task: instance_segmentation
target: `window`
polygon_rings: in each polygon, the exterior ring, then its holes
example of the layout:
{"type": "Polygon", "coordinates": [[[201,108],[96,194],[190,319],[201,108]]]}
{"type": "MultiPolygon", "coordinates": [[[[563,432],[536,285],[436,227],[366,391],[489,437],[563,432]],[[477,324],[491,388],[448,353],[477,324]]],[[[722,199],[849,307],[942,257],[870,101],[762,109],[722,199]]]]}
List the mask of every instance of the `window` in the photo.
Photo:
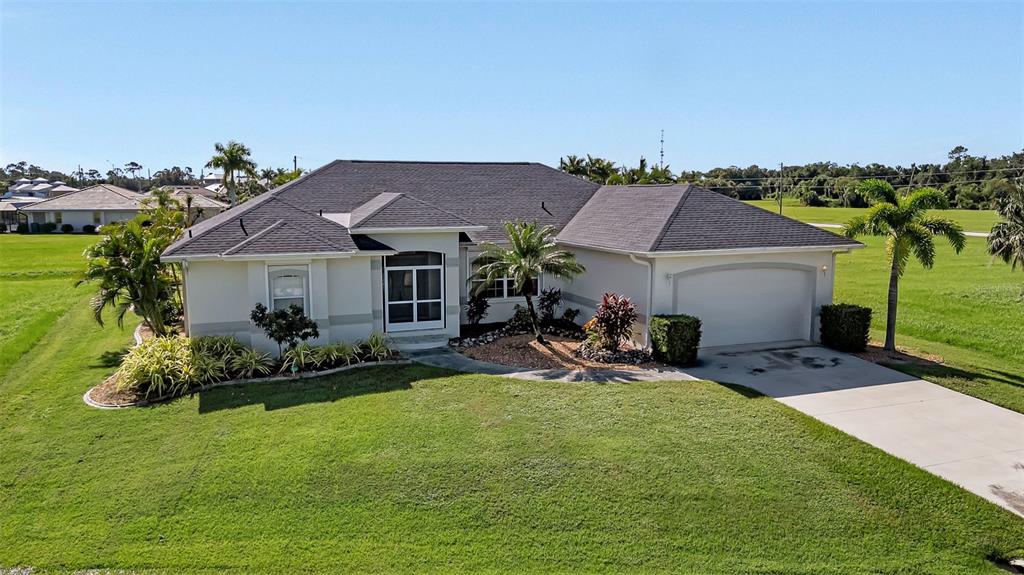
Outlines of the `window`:
{"type": "MultiPolygon", "coordinates": [[[[522,296],[522,292],[514,289],[514,281],[509,278],[501,278],[496,280],[484,289],[482,295],[488,299],[501,299],[522,296]]],[[[536,277],[531,281],[532,285],[532,295],[539,295],[539,282],[536,277]]],[[[473,280],[471,287],[471,294],[474,293],[477,286],[485,282],[482,280],[473,280]]],[[[473,268],[474,273],[480,266],[474,263],[473,268]]]]}
{"type": "Polygon", "coordinates": [[[389,330],[401,330],[443,327],[444,323],[443,311],[444,307],[443,258],[442,254],[433,252],[408,252],[385,257],[385,286],[387,326],[389,330]]]}
{"type": "Polygon", "coordinates": [[[304,310],[308,310],[308,265],[298,266],[268,266],[268,279],[270,294],[270,310],[288,309],[291,305],[297,305],[304,310]]]}
{"type": "Polygon", "coordinates": [[[102,222],[102,213],[99,211],[93,211],[92,214],[92,221],[94,225],[100,225],[102,222]]]}
{"type": "Polygon", "coordinates": [[[54,223],[55,223],[59,225],[63,223],[62,220],[62,212],[58,211],[54,213],[54,223]]]}

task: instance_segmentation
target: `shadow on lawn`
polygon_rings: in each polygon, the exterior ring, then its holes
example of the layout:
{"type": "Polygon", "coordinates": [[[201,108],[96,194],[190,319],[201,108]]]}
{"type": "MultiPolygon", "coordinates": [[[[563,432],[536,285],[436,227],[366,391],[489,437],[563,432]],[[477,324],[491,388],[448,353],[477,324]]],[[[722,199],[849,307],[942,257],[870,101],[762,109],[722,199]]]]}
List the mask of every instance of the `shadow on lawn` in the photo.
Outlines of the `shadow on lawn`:
{"type": "Polygon", "coordinates": [[[939,363],[908,355],[909,360],[880,361],[880,365],[923,379],[944,378],[957,379],[970,383],[984,383],[984,380],[991,380],[1024,389],[1024,376],[996,369],[968,370],[939,363]]]}
{"type": "Polygon", "coordinates": [[[129,351],[130,347],[126,346],[118,350],[105,351],[97,357],[94,363],[88,367],[98,367],[107,368],[120,366],[124,358],[129,351]]]}
{"type": "MultiPolygon", "coordinates": [[[[288,408],[307,404],[331,402],[362,395],[390,392],[411,389],[413,382],[424,379],[428,374],[417,368],[400,368],[377,367],[361,370],[357,373],[344,373],[321,378],[279,382],[241,384],[217,388],[199,392],[199,413],[203,414],[261,403],[266,411],[288,408]]],[[[437,376],[436,369],[428,376],[437,376]]]]}

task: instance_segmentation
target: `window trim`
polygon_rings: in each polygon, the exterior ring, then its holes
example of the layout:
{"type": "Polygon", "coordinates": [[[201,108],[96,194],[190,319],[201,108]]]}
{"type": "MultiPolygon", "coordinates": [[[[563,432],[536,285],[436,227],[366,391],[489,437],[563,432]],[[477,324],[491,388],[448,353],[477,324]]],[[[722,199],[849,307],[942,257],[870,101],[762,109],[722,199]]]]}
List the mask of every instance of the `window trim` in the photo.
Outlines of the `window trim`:
{"type": "Polygon", "coordinates": [[[304,270],[303,281],[303,314],[308,317],[312,317],[310,308],[311,302],[310,264],[306,263],[297,264],[279,263],[274,264],[265,264],[265,271],[264,276],[266,284],[266,305],[270,313],[274,311],[274,303],[275,299],[295,299],[293,298],[275,298],[273,295],[273,281],[270,274],[278,269],[285,269],[304,270]]]}
{"type": "MultiPolygon", "coordinates": [[[[506,276],[501,278],[496,278],[494,283],[502,282],[503,286],[502,290],[503,296],[487,297],[485,294],[485,299],[494,302],[508,302],[522,299],[524,295],[511,293],[514,286],[512,279],[506,276]]],[[[469,286],[467,296],[472,297],[476,285],[484,280],[473,280],[474,265],[479,255],[473,257],[472,254],[468,268],[468,276],[467,278],[469,286]]],[[[536,293],[531,297],[538,297],[543,287],[542,276],[539,276],[535,279],[537,283],[537,288],[536,293]]]]}
{"type": "MultiPolygon", "coordinates": [[[[443,252],[429,252],[441,255],[440,264],[409,265],[387,266],[387,256],[382,256],[383,322],[385,332],[395,332],[420,330],[443,329],[447,328],[447,319],[446,304],[447,298],[446,275],[445,271],[446,267],[447,255],[443,252]],[[412,271],[413,283],[413,300],[389,300],[389,271],[412,271]],[[440,278],[440,300],[432,298],[420,300],[417,292],[418,270],[425,270],[438,271],[440,278]],[[411,304],[413,308],[413,320],[409,322],[397,323],[390,323],[390,308],[391,304],[411,304]],[[441,311],[441,320],[418,321],[418,307],[419,303],[440,303],[441,311]]],[[[394,255],[402,255],[402,251],[394,255]]]]}

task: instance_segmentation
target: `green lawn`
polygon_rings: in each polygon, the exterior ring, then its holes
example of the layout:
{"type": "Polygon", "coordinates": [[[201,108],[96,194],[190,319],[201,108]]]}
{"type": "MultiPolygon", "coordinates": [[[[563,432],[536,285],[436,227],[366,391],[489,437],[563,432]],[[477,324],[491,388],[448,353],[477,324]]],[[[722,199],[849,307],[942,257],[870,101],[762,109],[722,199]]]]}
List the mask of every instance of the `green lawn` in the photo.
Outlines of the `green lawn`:
{"type": "MultiPolygon", "coordinates": [[[[806,222],[817,223],[842,224],[857,215],[864,212],[864,208],[846,208],[808,207],[800,205],[798,200],[791,198],[783,198],[783,215],[806,222]]],[[[938,212],[941,216],[959,222],[963,227],[965,231],[988,233],[998,220],[997,214],[992,210],[969,210],[951,209],[938,212]]],[[[748,201],[747,203],[778,213],[778,206],[776,202],[771,200],[748,201]]]]}
{"type": "Polygon", "coordinates": [[[772,400],[707,381],[610,384],[520,381],[483,376],[457,376],[427,367],[379,368],[299,383],[223,388],[151,408],[105,411],[85,407],[80,395],[112,370],[109,356],[130,343],[130,332],[95,326],[84,307],[73,308],[0,383],[0,569],[31,565],[39,572],[118,569],[135,572],[282,573],[308,572],[502,572],[899,573],[1002,573],[985,558],[1024,549],[1024,520],[772,400]]]}
{"type": "MultiPolygon", "coordinates": [[[[1015,272],[1000,262],[992,262],[985,250],[986,240],[969,237],[964,251],[957,256],[944,241],[939,239],[935,267],[928,271],[912,260],[901,283],[897,327],[897,344],[936,355],[945,359],[945,365],[919,366],[889,365],[951,388],[1024,413],[1024,325],[1024,273],[1015,272]]],[[[835,300],[870,306],[874,311],[872,337],[884,339],[888,270],[883,238],[860,238],[869,247],[838,257],[835,300]]],[[[785,215],[811,222],[841,221],[846,216],[829,218],[828,214],[858,211],[844,208],[807,208],[784,205],[785,215]]],[[[967,229],[972,229],[970,222],[996,216],[991,212],[948,210],[940,213],[961,221],[967,229]]],[[[985,231],[991,223],[973,229],[985,231]]],[[[771,202],[752,202],[759,205],[771,202]]]]}
{"type": "Polygon", "coordinates": [[[69,307],[76,304],[84,305],[89,293],[87,288],[74,289],[74,275],[84,268],[83,250],[97,240],[97,236],[53,234],[0,234],[0,377],[4,374],[17,359],[34,345],[69,307]]]}

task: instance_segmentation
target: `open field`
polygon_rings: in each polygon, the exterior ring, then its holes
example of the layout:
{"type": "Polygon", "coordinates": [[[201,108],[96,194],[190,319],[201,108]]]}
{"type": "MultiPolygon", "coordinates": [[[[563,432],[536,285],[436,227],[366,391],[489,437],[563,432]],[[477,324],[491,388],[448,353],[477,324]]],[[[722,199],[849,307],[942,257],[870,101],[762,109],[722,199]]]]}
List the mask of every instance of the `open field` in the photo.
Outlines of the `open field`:
{"type": "MultiPolygon", "coordinates": [[[[797,199],[790,198],[783,198],[783,215],[806,222],[817,223],[842,224],[857,215],[864,212],[864,208],[848,208],[810,207],[802,206],[797,199]]],[[[965,231],[988,233],[998,220],[997,214],[991,210],[969,210],[951,209],[938,212],[943,217],[959,222],[963,227],[965,231]]],[[[770,199],[745,202],[776,213],[778,212],[778,204],[770,199]]]]}
{"type": "Polygon", "coordinates": [[[74,275],[84,268],[83,250],[97,240],[97,236],[53,234],[0,234],[0,377],[4,374],[17,359],[34,345],[72,305],[85,302],[93,289],[86,287],[74,288],[74,275]]]}
{"type": "Polygon", "coordinates": [[[457,376],[427,367],[379,368],[299,383],[222,388],[152,408],[100,411],[83,405],[81,393],[112,371],[111,354],[129,344],[130,332],[96,326],[85,309],[73,308],[0,384],[0,567],[33,566],[40,572],[119,568],[139,572],[235,572],[556,571],[750,573],[1001,573],[986,558],[1024,547],[1024,522],[1010,513],[767,398],[705,381],[609,384],[517,381],[483,376],[457,376]]]}
{"type": "MultiPolygon", "coordinates": [[[[946,366],[920,366],[890,365],[954,389],[1024,413],[1024,325],[1024,273],[1015,272],[1000,262],[991,262],[984,239],[969,237],[964,251],[957,256],[943,239],[937,241],[936,263],[932,270],[926,270],[912,259],[900,284],[897,344],[940,356],[945,360],[946,366]]],[[[859,238],[868,248],[838,256],[835,300],[869,306],[874,310],[872,337],[884,339],[888,270],[883,238],[859,238]]],[[[816,223],[828,219],[827,214],[842,208],[783,208],[790,217],[799,214],[816,223]]],[[[948,218],[966,214],[979,218],[988,213],[959,210],[939,211],[948,218]]]]}

